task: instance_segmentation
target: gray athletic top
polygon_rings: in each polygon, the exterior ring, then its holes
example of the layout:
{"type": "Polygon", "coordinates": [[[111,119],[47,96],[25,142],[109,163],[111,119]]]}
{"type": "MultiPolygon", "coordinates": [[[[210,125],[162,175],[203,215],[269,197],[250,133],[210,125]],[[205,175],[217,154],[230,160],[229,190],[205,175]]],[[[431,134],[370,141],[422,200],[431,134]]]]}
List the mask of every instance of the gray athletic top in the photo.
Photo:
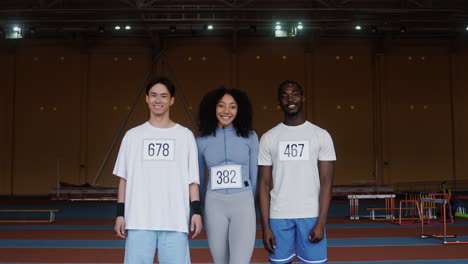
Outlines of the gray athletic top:
{"type": "Polygon", "coordinates": [[[200,190],[202,201],[204,201],[207,187],[211,189],[211,168],[223,165],[240,165],[242,174],[242,188],[217,189],[212,191],[224,194],[230,194],[242,192],[248,190],[252,190],[255,198],[256,192],[258,167],[257,167],[259,143],[257,134],[252,131],[248,138],[237,136],[235,128],[231,126],[216,129],[216,136],[212,135],[196,138],[198,150],[198,157],[200,173],[200,190]],[[206,178],[208,174],[208,182],[205,186],[206,178]],[[207,174],[204,171],[208,167],[207,174]]]}

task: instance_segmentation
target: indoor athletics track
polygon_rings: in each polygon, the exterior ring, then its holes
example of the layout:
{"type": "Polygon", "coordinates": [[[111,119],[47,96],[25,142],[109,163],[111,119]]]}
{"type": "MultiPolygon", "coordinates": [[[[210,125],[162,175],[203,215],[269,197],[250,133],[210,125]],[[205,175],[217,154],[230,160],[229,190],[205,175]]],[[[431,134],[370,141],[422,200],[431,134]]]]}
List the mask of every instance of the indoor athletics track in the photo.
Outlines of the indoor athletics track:
{"type": "MultiPolygon", "coordinates": [[[[36,264],[55,263],[123,263],[124,241],[116,238],[113,229],[113,219],[115,208],[112,202],[69,202],[18,200],[11,201],[3,200],[0,204],[0,209],[59,209],[54,223],[35,224],[31,223],[0,223],[0,263],[32,263],[36,264]]],[[[367,219],[349,220],[345,215],[348,211],[346,204],[334,201],[330,210],[330,216],[327,227],[327,233],[329,241],[329,263],[340,263],[355,264],[359,263],[386,264],[468,264],[468,244],[442,245],[439,239],[420,239],[420,225],[406,225],[402,226],[382,221],[371,221],[367,219]]],[[[193,263],[212,263],[204,230],[197,239],[190,241],[192,258],[193,263]]],[[[459,235],[457,240],[468,240],[468,220],[457,218],[455,224],[448,225],[448,233],[459,235]]],[[[267,263],[267,255],[263,248],[261,238],[261,227],[257,224],[257,239],[251,263],[267,263]]],[[[48,218],[48,213],[0,213],[0,219],[15,219],[48,218]]],[[[442,227],[433,225],[426,228],[427,233],[442,233],[442,227]]]]}

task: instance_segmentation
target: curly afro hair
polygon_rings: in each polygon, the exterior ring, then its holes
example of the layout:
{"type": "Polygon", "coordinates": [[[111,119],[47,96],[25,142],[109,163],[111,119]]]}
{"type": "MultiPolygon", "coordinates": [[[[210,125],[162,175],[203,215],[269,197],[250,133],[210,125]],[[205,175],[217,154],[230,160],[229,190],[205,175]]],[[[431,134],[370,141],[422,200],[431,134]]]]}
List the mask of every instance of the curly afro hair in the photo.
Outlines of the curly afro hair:
{"type": "Polygon", "coordinates": [[[232,96],[238,105],[238,109],[236,117],[233,122],[234,127],[238,136],[247,138],[252,130],[252,120],[253,112],[251,103],[246,93],[237,89],[227,89],[223,87],[208,92],[203,98],[199,107],[199,130],[201,136],[216,135],[216,129],[218,126],[218,121],[216,115],[216,108],[218,103],[225,94],[228,94],[232,96]]]}

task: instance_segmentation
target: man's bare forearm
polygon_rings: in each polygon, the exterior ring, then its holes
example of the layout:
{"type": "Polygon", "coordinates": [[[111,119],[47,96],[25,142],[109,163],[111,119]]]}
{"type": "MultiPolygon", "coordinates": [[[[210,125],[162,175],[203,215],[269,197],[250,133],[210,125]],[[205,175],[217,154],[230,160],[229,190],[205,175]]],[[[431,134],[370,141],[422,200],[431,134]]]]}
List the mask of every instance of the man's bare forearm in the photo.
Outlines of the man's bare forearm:
{"type": "Polygon", "coordinates": [[[271,182],[272,174],[271,176],[272,166],[259,166],[259,182],[258,187],[259,199],[259,203],[261,218],[262,225],[264,229],[269,227],[270,205],[270,200],[271,182]]]}
{"type": "Polygon", "coordinates": [[[329,207],[330,205],[332,190],[332,186],[334,167],[334,161],[319,161],[319,172],[321,184],[320,186],[319,203],[319,218],[317,224],[322,227],[326,225],[329,207]]]}

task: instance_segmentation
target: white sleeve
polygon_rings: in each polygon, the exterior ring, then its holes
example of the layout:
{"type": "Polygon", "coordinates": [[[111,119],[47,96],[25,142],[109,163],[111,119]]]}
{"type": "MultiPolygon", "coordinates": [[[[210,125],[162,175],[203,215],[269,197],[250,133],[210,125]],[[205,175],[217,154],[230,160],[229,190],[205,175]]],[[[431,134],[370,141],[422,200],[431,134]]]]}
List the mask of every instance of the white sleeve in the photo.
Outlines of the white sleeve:
{"type": "Polygon", "coordinates": [[[321,144],[320,146],[318,159],[321,161],[334,161],[336,160],[336,156],[333,141],[330,135],[325,129],[321,135],[321,144]]]}
{"type": "Polygon", "coordinates": [[[268,136],[265,134],[261,137],[259,147],[258,161],[258,165],[268,166],[272,166],[272,159],[269,141],[268,136]]]}
{"type": "Polygon", "coordinates": [[[189,179],[189,183],[195,183],[200,184],[199,173],[198,155],[197,146],[194,136],[190,132],[190,137],[188,141],[189,147],[188,159],[189,179]]]}
{"type": "Polygon", "coordinates": [[[128,158],[127,160],[128,154],[128,143],[129,139],[127,134],[126,133],[124,137],[122,140],[119,151],[118,155],[114,168],[113,173],[114,175],[122,178],[127,179],[127,166],[128,158]]]}

